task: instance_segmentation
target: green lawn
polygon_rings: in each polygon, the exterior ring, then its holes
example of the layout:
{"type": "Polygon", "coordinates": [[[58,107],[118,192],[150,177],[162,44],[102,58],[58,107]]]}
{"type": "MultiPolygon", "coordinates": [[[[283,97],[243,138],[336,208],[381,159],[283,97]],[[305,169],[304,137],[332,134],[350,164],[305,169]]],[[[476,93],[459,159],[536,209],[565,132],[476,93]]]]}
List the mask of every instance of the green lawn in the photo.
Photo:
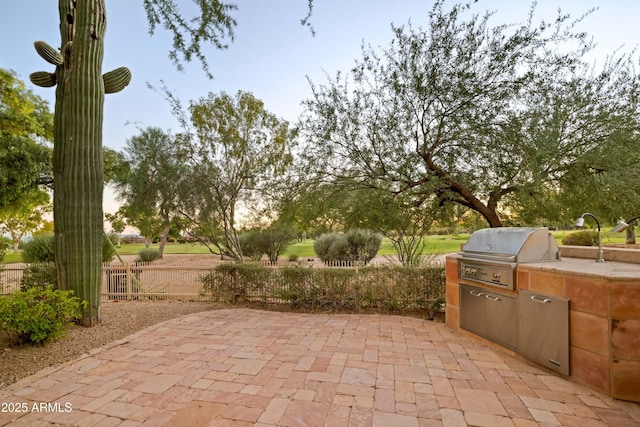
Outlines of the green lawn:
{"type": "MultiPolygon", "coordinates": [[[[460,250],[460,245],[464,243],[468,238],[470,234],[461,234],[457,235],[435,235],[427,237],[426,246],[424,254],[438,254],[456,252],[460,250]]],[[[165,248],[165,254],[206,254],[210,253],[206,247],[197,243],[187,243],[183,244],[173,243],[168,243],[165,248]]],[[[313,239],[308,239],[303,241],[294,243],[284,253],[285,257],[291,254],[295,254],[301,257],[314,257],[315,253],[313,249],[313,239]]],[[[611,233],[606,232],[602,233],[602,244],[624,243],[625,239],[625,233],[611,233]]],[[[144,248],[143,244],[124,244],[118,249],[119,255],[136,255],[140,250],[144,248]]],[[[390,240],[384,238],[378,255],[395,255],[396,252],[390,240]]],[[[20,253],[15,254],[10,251],[0,263],[3,264],[21,262],[21,258],[20,253]]],[[[572,231],[556,231],[552,233],[559,246],[561,244],[561,240],[572,231]]],[[[158,245],[153,243],[150,247],[157,249],[158,245]]]]}

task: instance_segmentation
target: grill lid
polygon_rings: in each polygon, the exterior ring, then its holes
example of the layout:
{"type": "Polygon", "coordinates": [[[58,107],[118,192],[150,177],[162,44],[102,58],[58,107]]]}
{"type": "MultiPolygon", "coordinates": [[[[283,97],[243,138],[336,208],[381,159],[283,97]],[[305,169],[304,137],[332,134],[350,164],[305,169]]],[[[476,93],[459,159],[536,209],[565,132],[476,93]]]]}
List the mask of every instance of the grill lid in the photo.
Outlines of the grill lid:
{"type": "Polygon", "coordinates": [[[465,257],[497,259],[504,261],[527,262],[557,260],[561,259],[558,247],[547,227],[501,227],[499,228],[488,228],[479,230],[473,233],[463,248],[461,255],[465,257]]]}

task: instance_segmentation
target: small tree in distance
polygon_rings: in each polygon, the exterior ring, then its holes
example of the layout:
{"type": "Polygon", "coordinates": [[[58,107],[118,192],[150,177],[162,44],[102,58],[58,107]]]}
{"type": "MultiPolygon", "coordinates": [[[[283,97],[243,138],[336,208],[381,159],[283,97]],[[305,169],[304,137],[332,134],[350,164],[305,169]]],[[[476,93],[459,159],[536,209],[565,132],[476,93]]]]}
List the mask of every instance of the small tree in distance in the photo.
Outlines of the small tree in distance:
{"type": "Polygon", "coordinates": [[[274,226],[264,230],[259,233],[258,242],[258,246],[261,252],[266,254],[271,264],[276,264],[279,256],[283,253],[296,237],[294,231],[289,228],[282,226],[274,226]]]}

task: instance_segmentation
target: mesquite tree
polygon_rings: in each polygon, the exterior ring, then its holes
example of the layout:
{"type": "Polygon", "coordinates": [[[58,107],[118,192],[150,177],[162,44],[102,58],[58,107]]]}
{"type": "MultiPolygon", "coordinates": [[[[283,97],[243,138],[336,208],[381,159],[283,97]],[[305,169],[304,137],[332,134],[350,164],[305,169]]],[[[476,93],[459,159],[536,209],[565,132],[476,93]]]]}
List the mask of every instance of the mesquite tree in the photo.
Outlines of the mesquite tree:
{"type": "Polygon", "coordinates": [[[490,26],[491,13],[481,14],[470,13],[471,3],[445,8],[445,0],[437,0],[424,27],[393,27],[393,39],[386,49],[363,48],[363,57],[349,73],[339,73],[324,84],[312,85],[313,97],[307,101],[301,129],[307,143],[301,164],[308,165],[310,178],[319,177],[337,186],[343,183],[385,190],[417,207],[428,209],[458,205],[480,214],[491,227],[503,226],[503,221],[537,223],[576,215],[559,204],[567,198],[552,197],[577,168],[601,181],[600,169],[608,172],[613,186],[615,167],[601,167],[603,156],[619,167],[621,156],[610,156],[621,148],[631,146],[639,127],[640,76],[634,70],[635,59],[628,55],[615,55],[601,67],[593,67],[585,56],[593,46],[587,34],[576,32],[570,16],[559,14],[554,22],[533,23],[533,7],[525,24],[490,26]]]}

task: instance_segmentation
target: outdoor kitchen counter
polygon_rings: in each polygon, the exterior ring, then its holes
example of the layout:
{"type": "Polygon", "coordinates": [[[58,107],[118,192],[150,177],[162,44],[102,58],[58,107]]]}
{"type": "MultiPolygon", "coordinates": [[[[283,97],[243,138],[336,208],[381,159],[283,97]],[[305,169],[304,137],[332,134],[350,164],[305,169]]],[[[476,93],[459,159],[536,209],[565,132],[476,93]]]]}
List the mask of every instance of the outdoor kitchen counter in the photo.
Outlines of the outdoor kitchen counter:
{"type": "MultiPolygon", "coordinates": [[[[517,289],[513,291],[500,291],[509,294],[516,294],[523,289],[544,295],[569,299],[570,345],[570,380],[586,385],[619,399],[640,402],[640,265],[618,262],[597,263],[594,259],[585,259],[564,257],[559,261],[523,263],[517,267],[517,289]]],[[[458,277],[458,254],[452,254],[446,258],[446,325],[460,332],[459,292],[460,284],[468,283],[458,277]]],[[[473,285],[495,290],[494,286],[473,285]]]]}
{"type": "Polygon", "coordinates": [[[528,271],[536,270],[541,271],[567,272],[577,276],[595,277],[606,278],[611,280],[630,281],[640,285],[640,264],[634,264],[622,262],[615,262],[607,261],[603,263],[596,263],[595,259],[572,258],[564,257],[560,262],[541,262],[523,263],[518,266],[523,267],[528,271]]]}

